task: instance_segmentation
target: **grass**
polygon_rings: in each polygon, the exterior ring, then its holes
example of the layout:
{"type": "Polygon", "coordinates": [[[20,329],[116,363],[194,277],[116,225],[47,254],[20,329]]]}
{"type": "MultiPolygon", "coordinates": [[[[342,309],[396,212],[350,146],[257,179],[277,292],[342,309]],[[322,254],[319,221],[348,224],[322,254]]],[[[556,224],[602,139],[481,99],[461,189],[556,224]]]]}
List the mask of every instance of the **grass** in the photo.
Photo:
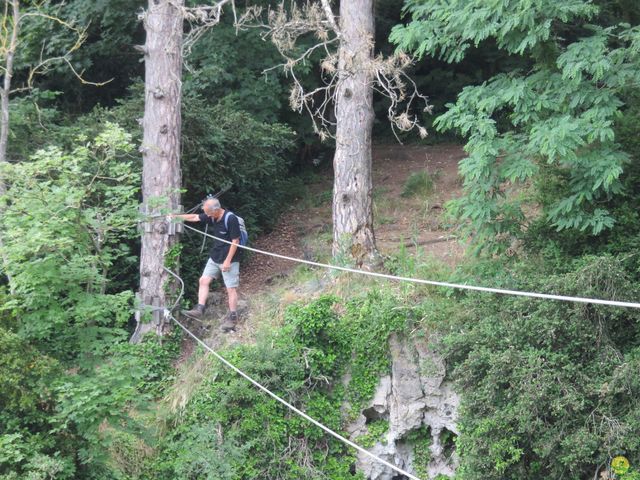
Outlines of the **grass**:
{"type": "Polygon", "coordinates": [[[401,196],[404,198],[418,197],[427,198],[434,192],[435,186],[434,177],[437,175],[430,174],[426,169],[421,171],[415,172],[410,174],[404,184],[401,196]]]}
{"type": "Polygon", "coordinates": [[[372,201],[374,217],[374,221],[376,225],[380,225],[391,224],[396,220],[394,216],[383,213],[384,212],[388,213],[388,210],[379,207],[379,204],[385,205],[385,199],[384,197],[390,190],[386,187],[374,187],[372,194],[372,201]]]}
{"type": "Polygon", "coordinates": [[[314,195],[313,200],[313,207],[319,207],[327,204],[331,204],[333,197],[333,193],[332,189],[328,189],[314,195]]]}
{"type": "Polygon", "coordinates": [[[382,186],[378,186],[373,188],[372,194],[372,198],[374,202],[380,200],[382,200],[384,196],[388,193],[389,193],[389,188],[387,187],[382,186]]]}
{"type": "Polygon", "coordinates": [[[303,237],[302,244],[303,249],[306,253],[306,257],[310,260],[326,263],[331,262],[331,253],[333,237],[333,233],[330,225],[327,225],[314,234],[303,237]]]}
{"type": "Polygon", "coordinates": [[[318,279],[323,272],[318,271],[303,265],[299,265],[282,278],[277,280],[270,288],[251,296],[249,308],[250,313],[245,320],[246,332],[259,332],[261,328],[274,329],[278,328],[282,325],[284,312],[289,305],[313,297],[305,288],[306,284],[318,279]]]}
{"type": "Polygon", "coordinates": [[[164,398],[164,405],[168,408],[171,413],[179,415],[185,411],[186,406],[199,386],[205,378],[211,374],[211,360],[209,356],[201,355],[192,355],[188,360],[179,365],[174,383],[164,398]]]}

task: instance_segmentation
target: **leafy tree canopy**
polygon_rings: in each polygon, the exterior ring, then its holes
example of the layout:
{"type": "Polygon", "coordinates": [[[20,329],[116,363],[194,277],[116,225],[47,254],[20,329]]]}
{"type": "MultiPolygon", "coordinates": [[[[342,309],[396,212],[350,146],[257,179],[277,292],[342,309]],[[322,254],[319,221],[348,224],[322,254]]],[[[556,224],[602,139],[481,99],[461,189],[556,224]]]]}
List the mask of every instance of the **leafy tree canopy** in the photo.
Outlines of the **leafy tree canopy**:
{"type": "Polygon", "coordinates": [[[615,220],[606,203],[623,191],[621,177],[630,156],[617,144],[614,126],[624,104],[624,91],[640,81],[640,28],[624,23],[605,24],[602,7],[583,0],[572,0],[567,2],[498,0],[491,2],[480,1],[428,2],[409,0],[404,9],[412,15],[412,22],[393,30],[391,38],[399,47],[416,53],[420,56],[431,55],[453,62],[460,61],[471,46],[481,47],[490,39],[508,54],[525,57],[524,68],[499,74],[480,85],[465,87],[454,104],[435,122],[438,129],[456,131],[467,138],[466,150],[470,156],[461,163],[460,171],[465,180],[466,196],[453,204],[455,213],[468,222],[469,230],[477,234],[475,242],[489,248],[520,233],[525,220],[524,205],[535,199],[541,204],[544,216],[558,230],[575,229],[596,234],[613,226],[615,220]],[[544,197],[525,195],[531,182],[553,183],[556,187],[553,195],[544,197]]]}

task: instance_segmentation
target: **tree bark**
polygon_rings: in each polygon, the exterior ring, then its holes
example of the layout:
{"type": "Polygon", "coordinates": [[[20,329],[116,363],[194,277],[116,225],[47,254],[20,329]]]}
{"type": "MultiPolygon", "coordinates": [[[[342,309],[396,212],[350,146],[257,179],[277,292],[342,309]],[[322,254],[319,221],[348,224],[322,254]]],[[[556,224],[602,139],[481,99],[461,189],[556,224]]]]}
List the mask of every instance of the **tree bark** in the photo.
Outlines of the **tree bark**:
{"type": "MultiPolygon", "coordinates": [[[[180,202],[181,172],[180,163],[181,111],[181,83],[183,27],[183,0],[149,0],[144,22],[146,33],[145,54],[145,109],[143,121],[143,142],[141,148],[143,159],[142,190],[143,202],[143,212],[150,215],[160,215],[169,211],[175,212],[180,202]]],[[[131,341],[138,342],[146,332],[154,330],[161,335],[169,328],[160,310],[167,305],[167,283],[173,281],[163,269],[165,254],[177,241],[173,225],[166,221],[157,219],[144,224],[141,247],[139,300],[146,306],[156,306],[151,322],[144,323],[138,314],[138,324],[131,341]]]]}
{"type": "Polygon", "coordinates": [[[336,150],[334,158],[333,219],[333,257],[346,255],[355,261],[357,265],[377,263],[378,259],[373,225],[371,137],[374,115],[372,103],[373,92],[370,66],[373,54],[374,23],[373,0],[351,0],[340,2],[340,39],[338,70],[339,78],[336,95],[336,150]]]}
{"type": "MultiPolygon", "coordinates": [[[[9,23],[11,26],[11,34],[8,43],[6,54],[4,69],[4,79],[2,87],[0,89],[0,165],[7,161],[8,136],[10,124],[9,105],[14,58],[17,47],[20,23],[20,4],[19,0],[11,0],[12,19],[9,23]]],[[[4,249],[4,245],[2,235],[0,231],[0,250],[2,250],[3,269],[8,281],[10,292],[14,293],[15,287],[9,266],[9,262],[4,249]]],[[[0,173],[0,198],[6,194],[6,186],[4,175],[0,173]]],[[[0,215],[4,209],[0,202],[0,215]]]]}

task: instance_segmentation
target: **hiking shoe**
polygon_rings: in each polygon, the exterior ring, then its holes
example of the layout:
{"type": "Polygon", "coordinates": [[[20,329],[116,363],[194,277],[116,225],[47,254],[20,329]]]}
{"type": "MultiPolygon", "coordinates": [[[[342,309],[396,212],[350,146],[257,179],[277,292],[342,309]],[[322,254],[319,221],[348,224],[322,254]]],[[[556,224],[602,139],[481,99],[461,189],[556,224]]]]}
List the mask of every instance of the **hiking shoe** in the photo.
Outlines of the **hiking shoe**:
{"type": "Polygon", "coordinates": [[[238,318],[237,312],[228,312],[224,318],[220,328],[222,332],[226,333],[230,331],[235,330],[238,318]]]}
{"type": "Polygon", "coordinates": [[[190,310],[181,312],[187,316],[194,318],[199,319],[203,316],[204,312],[204,308],[199,305],[196,305],[195,307],[190,310]]]}

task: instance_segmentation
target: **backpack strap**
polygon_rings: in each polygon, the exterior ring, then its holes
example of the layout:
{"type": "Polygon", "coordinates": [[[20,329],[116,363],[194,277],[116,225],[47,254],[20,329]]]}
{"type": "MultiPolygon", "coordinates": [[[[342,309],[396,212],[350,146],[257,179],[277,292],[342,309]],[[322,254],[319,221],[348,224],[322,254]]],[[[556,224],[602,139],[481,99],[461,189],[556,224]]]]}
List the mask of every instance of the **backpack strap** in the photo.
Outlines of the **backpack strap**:
{"type": "Polygon", "coordinates": [[[224,219],[225,228],[228,232],[228,218],[230,214],[235,215],[229,210],[228,210],[225,212],[224,219]]]}

